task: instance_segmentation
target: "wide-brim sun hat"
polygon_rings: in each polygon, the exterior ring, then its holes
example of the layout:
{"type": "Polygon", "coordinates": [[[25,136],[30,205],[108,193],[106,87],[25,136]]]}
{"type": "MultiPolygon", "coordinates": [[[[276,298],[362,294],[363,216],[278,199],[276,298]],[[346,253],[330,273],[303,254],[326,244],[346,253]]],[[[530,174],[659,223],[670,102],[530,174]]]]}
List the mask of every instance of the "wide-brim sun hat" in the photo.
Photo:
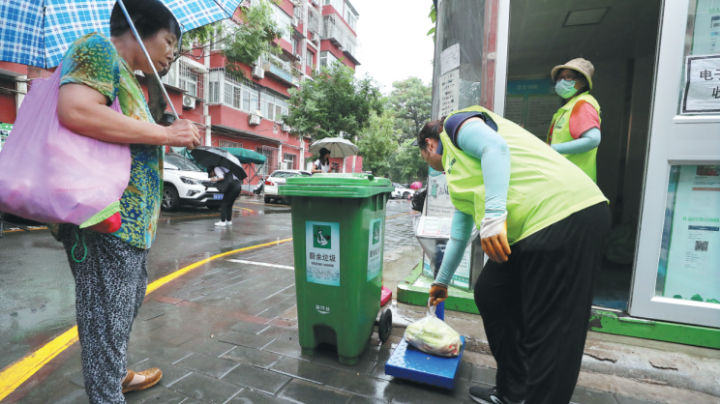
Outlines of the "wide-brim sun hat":
{"type": "Polygon", "coordinates": [[[594,68],[593,64],[589,61],[583,58],[578,58],[571,60],[565,64],[556,66],[551,70],[551,78],[554,83],[560,70],[565,69],[570,69],[576,71],[580,73],[585,77],[588,82],[589,88],[592,89],[593,88],[592,77],[594,73],[594,68]]]}

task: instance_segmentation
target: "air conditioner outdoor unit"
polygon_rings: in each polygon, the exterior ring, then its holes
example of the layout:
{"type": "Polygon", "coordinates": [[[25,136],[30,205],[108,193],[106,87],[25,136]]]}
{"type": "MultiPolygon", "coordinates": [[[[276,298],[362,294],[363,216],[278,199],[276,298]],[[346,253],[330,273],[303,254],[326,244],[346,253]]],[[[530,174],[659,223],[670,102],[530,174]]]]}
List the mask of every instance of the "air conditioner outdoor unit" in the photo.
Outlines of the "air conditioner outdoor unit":
{"type": "Polygon", "coordinates": [[[265,70],[261,67],[263,66],[255,66],[252,71],[252,76],[257,79],[263,79],[264,77],[265,70]]]}
{"type": "Polygon", "coordinates": [[[282,124],[282,131],[287,132],[293,131],[292,130],[292,129],[289,125],[285,124],[282,124]]]}
{"type": "Polygon", "coordinates": [[[186,109],[194,109],[196,105],[196,99],[193,97],[189,95],[184,95],[183,98],[183,108],[186,109]]]}
{"type": "Polygon", "coordinates": [[[249,115],[249,125],[255,126],[260,125],[261,121],[262,123],[262,118],[260,114],[256,113],[253,113],[249,115]]]}
{"type": "Polygon", "coordinates": [[[292,17],[292,25],[293,27],[297,27],[299,24],[299,18],[295,17],[292,17]]]}

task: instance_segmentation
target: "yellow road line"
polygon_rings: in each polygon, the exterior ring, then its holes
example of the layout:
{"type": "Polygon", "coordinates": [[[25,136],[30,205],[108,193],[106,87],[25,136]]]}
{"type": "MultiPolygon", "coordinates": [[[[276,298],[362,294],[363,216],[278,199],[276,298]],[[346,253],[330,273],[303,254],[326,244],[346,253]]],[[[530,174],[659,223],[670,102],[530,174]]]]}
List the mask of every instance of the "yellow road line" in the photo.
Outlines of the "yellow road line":
{"type": "Polygon", "coordinates": [[[407,213],[403,213],[396,215],[388,217],[386,217],[386,221],[387,220],[395,218],[413,213],[414,212],[405,212],[407,213]]]}
{"type": "Polygon", "coordinates": [[[0,400],[3,399],[39,370],[47,363],[73,344],[78,340],[77,326],[74,326],[33,353],[10,365],[3,370],[0,374],[0,400]]]}
{"type": "MultiPolygon", "coordinates": [[[[0,401],[9,395],[46,364],[78,340],[77,325],[62,334],[32,353],[9,365],[0,372],[0,401]]],[[[147,286],[146,295],[156,290],[162,286],[203,265],[214,260],[234,254],[242,252],[284,243],[292,241],[292,238],[242,248],[215,255],[192,264],[152,282],[147,286]]]]}
{"type": "MultiPolygon", "coordinates": [[[[16,232],[25,231],[22,229],[14,229],[10,230],[4,230],[3,234],[4,233],[12,233],[16,232]]],[[[28,230],[32,231],[39,230],[47,230],[47,227],[37,227],[35,228],[29,228],[28,230]]]]}
{"type": "Polygon", "coordinates": [[[291,207],[288,205],[272,204],[268,204],[257,202],[248,202],[240,201],[236,203],[240,203],[255,204],[262,205],[276,207],[291,207]]]}

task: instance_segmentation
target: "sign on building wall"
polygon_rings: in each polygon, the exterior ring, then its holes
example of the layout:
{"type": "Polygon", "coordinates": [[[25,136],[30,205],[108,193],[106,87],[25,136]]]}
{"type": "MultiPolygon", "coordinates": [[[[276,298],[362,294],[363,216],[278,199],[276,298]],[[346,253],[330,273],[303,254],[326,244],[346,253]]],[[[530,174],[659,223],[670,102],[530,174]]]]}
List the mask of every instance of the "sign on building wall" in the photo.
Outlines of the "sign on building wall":
{"type": "MultiPolygon", "coordinates": [[[[416,233],[419,238],[424,249],[431,249],[433,257],[444,253],[445,246],[450,237],[450,229],[455,209],[450,199],[445,173],[429,168],[428,183],[426,202],[426,206],[422,216],[419,221],[416,233]]],[[[472,262],[472,243],[467,248],[459,265],[450,283],[451,285],[465,289],[470,289],[470,277],[472,262]]],[[[423,254],[423,274],[433,279],[438,270],[433,259],[423,254]]]]}
{"type": "Polygon", "coordinates": [[[507,82],[507,96],[504,114],[505,118],[521,126],[525,129],[544,141],[546,139],[548,130],[553,116],[561,105],[561,99],[555,93],[553,83],[549,80],[516,80],[507,82]]]}
{"type": "Polygon", "coordinates": [[[689,56],[686,58],[685,75],[685,85],[682,100],[681,114],[717,113],[720,112],[720,55],[713,55],[709,56],[689,56]]]}
{"type": "Polygon", "coordinates": [[[698,165],[682,165],[680,169],[672,214],[672,223],[666,271],[666,279],[662,293],[666,297],[720,304],[720,166],[698,165]]]}

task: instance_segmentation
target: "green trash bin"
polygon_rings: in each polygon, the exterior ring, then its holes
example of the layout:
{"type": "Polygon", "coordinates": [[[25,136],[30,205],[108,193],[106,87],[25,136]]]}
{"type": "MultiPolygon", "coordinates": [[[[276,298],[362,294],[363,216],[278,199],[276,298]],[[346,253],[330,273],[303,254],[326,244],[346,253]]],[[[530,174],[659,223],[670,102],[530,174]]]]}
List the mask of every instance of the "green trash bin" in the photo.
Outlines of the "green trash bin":
{"type": "Polygon", "coordinates": [[[311,355],[317,346],[324,343],[336,346],[340,363],[355,365],[372,332],[375,320],[380,308],[386,203],[394,188],[389,180],[366,174],[317,174],[310,177],[289,177],[285,185],[280,185],[279,194],[291,197],[299,340],[303,354],[311,355]]]}

